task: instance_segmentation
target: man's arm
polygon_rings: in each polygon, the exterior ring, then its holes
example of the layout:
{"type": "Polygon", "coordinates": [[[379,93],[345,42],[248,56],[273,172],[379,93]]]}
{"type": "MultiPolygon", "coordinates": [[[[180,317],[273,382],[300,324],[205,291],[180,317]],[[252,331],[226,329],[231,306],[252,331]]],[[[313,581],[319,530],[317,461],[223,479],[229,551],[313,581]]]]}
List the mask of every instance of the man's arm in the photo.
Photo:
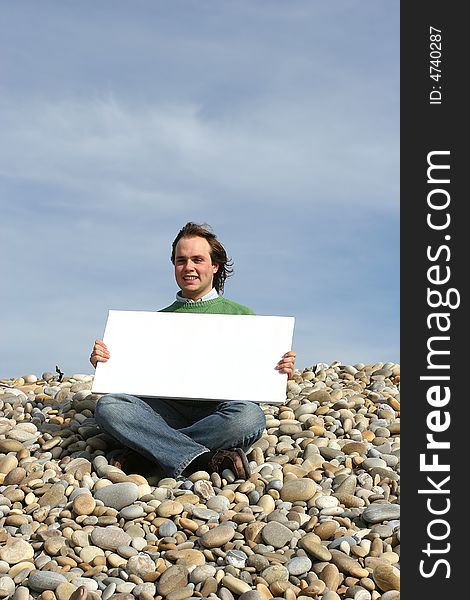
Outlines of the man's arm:
{"type": "Polygon", "coordinates": [[[281,373],[285,373],[288,375],[288,379],[293,379],[293,377],[295,366],[295,362],[296,352],[291,351],[284,354],[278,363],[275,368],[277,370],[281,373]]]}
{"type": "Polygon", "coordinates": [[[106,362],[110,358],[110,354],[108,349],[102,340],[96,340],[91,353],[90,357],[90,361],[94,368],[96,368],[98,362],[106,362]]]}

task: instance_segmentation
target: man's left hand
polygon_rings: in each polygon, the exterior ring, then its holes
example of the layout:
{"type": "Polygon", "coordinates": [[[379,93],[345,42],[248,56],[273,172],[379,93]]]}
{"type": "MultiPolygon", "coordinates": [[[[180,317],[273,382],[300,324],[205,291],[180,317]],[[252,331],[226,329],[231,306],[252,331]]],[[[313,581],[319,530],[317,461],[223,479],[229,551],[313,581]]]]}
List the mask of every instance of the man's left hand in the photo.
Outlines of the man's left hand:
{"type": "Polygon", "coordinates": [[[281,359],[278,363],[275,368],[277,370],[281,373],[286,373],[288,376],[288,380],[293,378],[296,353],[291,351],[284,354],[281,359]]]}

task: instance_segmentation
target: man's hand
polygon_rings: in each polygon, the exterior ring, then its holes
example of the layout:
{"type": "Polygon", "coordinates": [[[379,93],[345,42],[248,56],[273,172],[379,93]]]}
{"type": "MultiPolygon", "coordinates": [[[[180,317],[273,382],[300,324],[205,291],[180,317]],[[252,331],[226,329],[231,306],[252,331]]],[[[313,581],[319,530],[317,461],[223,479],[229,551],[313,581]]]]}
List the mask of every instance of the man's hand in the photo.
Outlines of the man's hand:
{"type": "Polygon", "coordinates": [[[95,369],[98,362],[107,362],[110,357],[109,351],[107,347],[102,340],[96,340],[90,357],[90,361],[95,369]]]}
{"type": "Polygon", "coordinates": [[[281,373],[286,373],[288,376],[288,380],[293,378],[296,353],[291,351],[284,354],[281,359],[278,363],[275,368],[277,370],[281,373]]]}

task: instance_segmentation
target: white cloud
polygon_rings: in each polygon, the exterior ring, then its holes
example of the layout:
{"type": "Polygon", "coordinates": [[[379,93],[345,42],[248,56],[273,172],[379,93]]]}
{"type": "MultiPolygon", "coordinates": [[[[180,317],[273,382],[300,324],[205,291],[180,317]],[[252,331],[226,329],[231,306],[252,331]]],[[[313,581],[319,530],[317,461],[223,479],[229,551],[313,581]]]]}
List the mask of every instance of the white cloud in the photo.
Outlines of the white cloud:
{"type": "Polygon", "coordinates": [[[337,205],[355,203],[360,207],[397,212],[396,148],[389,136],[382,139],[367,132],[360,122],[343,121],[340,114],[309,115],[308,109],[287,104],[254,105],[251,112],[221,119],[211,119],[203,115],[202,108],[193,104],[160,105],[141,110],[108,98],[97,101],[55,101],[39,100],[29,103],[9,104],[4,101],[1,121],[3,144],[0,156],[2,175],[10,179],[48,184],[73,191],[82,195],[81,201],[96,206],[128,207],[134,204],[145,206],[174,207],[183,204],[186,208],[193,202],[211,203],[221,197],[256,198],[259,204],[293,202],[298,206],[322,205],[325,201],[337,205]]]}

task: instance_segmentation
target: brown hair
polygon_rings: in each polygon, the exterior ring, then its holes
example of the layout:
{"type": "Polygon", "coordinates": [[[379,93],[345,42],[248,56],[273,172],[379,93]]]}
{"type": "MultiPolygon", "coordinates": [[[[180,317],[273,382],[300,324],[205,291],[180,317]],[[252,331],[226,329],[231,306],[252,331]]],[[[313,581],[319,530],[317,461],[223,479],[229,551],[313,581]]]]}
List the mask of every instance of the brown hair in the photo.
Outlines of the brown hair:
{"type": "Polygon", "coordinates": [[[175,264],[175,256],[176,246],[180,239],[184,237],[201,237],[207,240],[210,246],[210,253],[212,264],[218,264],[218,270],[214,275],[213,284],[216,290],[219,294],[223,294],[225,280],[233,274],[233,264],[232,260],[228,258],[226,251],[216,236],[211,230],[211,228],[207,223],[199,224],[188,222],[179,232],[172,244],[171,262],[175,264]]]}

